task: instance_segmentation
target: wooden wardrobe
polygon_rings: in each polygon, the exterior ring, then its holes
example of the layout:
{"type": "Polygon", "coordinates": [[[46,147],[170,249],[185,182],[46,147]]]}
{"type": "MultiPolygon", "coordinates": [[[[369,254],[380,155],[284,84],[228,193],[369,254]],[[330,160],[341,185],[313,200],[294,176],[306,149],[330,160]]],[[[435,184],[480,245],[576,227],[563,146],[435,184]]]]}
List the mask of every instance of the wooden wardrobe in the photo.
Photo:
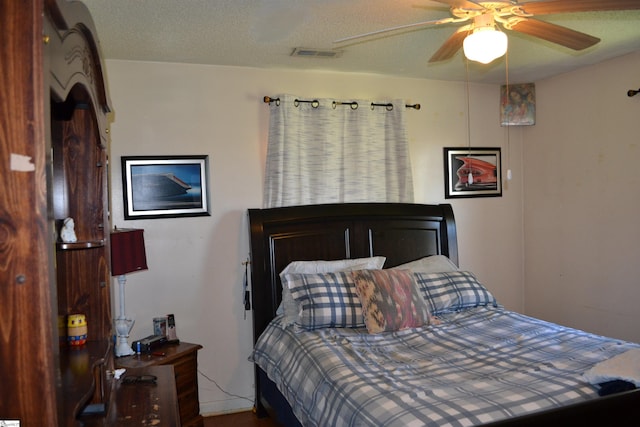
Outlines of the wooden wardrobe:
{"type": "Polygon", "coordinates": [[[110,292],[108,161],[110,105],[98,40],[92,19],[83,3],[64,0],[0,0],[0,170],[0,302],[2,309],[0,320],[0,420],[20,420],[20,427],[85,426],[78,418],[82,412],[107,410],[115,388],[110,292]],[[76,348],[66,345],[66,316],[73,313],[85,314],[88,325],[88,344],[76,348]],[[61,243],[58,236],[62,221],[68,217],[74,218],[77,243],[61,243]]]}

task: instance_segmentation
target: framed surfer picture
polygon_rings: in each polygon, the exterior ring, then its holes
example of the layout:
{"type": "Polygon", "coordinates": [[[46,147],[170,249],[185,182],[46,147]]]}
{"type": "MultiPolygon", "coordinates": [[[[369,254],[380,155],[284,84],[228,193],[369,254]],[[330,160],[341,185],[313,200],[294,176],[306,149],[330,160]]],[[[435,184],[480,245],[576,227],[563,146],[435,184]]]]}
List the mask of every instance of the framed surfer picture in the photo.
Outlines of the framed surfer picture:
{"type": "Polygon", "coordinates": [[[123,185],[124,215],[126,220],[147,218],[210,216],[208,192],[208,156],[125,156],[121,157],[123,185]]]}

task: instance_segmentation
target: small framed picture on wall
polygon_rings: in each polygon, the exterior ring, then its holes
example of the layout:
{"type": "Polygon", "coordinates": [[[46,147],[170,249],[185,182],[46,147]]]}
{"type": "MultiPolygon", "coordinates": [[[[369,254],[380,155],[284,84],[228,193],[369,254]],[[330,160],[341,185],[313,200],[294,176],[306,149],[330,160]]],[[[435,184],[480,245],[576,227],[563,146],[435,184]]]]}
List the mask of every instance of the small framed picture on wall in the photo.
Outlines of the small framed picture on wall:
{"type": "Polygon", "coordinates": [[[123,183],[124,215],[126,220],[137,219],[203,216],[210,215],[208,180],[208,156],[129,156],[121,158],[123,183]]]}
{"type": "Polygon", "coordinates": [[[536,109],[535,86],[534,82],[533,83],[520,84],[502,85],[500,95],[500,104],[501,126],[525,126],[534,125],[536,120],[536,109]]]}
{"type": "Polygon", "coordinates": [[[459,147],[444,147],[444,156],[445,198],[494,197],[502,196],[501,173],[501,151],[499,147],[494,148],[482,147],[465,148],[459,147]]]}

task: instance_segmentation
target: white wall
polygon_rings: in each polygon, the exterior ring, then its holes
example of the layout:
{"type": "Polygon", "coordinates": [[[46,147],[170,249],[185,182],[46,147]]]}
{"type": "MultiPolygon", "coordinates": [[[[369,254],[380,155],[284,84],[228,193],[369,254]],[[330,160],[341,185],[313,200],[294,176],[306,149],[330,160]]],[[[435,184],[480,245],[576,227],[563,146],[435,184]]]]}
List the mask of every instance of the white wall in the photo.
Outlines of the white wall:
{"type": "Polygon", "coordinates": [[[640,342],[640,226],[638,220],[640,205],[640,141],[639,137],[640,97],[630,98],[626,95],[628,89],[637,89],[640,83],[640,52],[537,83],[537,124],[524,131],[525,205],[526,312],[537,317],[602,334],[640,342]]]}
{"type": "MultiPolygon", "coordinates": [[[[127,312],[137,319],[131,338],[141,338],[152,333],[153,316],[172,313],[176,315],[178,337],[184,341],[201,343],[204,347],[199,356],[201,410],[205,414],[252,407],[253,397],[253,365],[247,361],[252,345],[251,313],[245,313],[241,302],[243,262],[249,253],[246,209],[262,207],[262,192],[268,123],[268,109],[262,100],[263,96],[290,93],[303,97],[367,98],[377,100],[404,98],[408,103],[422,103],[422,110],[407,110],[407,122],[414,176],[415,201],[422,203],[444,203],[442,146],[467,146],[466,96],[464,83],[392,78],[371,75],[265,70],[242,68],[107,60],[106,65],[109,88],[115,113],[111,128],[112,222],[119,227],[136,227],[145,229],[149,270],[129,275],[127,283],[127,312]],[[210,217],[123,221],[120,155],[175,155],[179,154],[209,154],[212,210],[210,217]],[[228,393],[223,393],[212,381],[228,393]]],[[[513,169],[514,179],[505,185],[503,198],[451,199],[457,219],[461,267],[474,271],[503,304],[514,310],[523,310],[522,131],[512,128],[507,151],[505,129],[499,126],[499,87],[488,85],[472,85],[470,90],[472,142],[474,146],[503,146],[503,162],[513,169]]]]}

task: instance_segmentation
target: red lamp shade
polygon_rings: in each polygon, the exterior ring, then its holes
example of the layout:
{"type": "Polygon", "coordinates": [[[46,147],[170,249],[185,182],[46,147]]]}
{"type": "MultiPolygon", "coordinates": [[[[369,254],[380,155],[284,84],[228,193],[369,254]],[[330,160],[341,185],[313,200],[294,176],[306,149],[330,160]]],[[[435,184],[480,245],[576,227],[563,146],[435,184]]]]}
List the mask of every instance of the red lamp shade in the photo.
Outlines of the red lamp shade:
{"type": "Polygon", "coordinates": [[[144,230],[140,229],[114,229],[111,234],[111,274],[114,276],[120,276],[131,272],[148,269],[143,234],[144,230]]]}

